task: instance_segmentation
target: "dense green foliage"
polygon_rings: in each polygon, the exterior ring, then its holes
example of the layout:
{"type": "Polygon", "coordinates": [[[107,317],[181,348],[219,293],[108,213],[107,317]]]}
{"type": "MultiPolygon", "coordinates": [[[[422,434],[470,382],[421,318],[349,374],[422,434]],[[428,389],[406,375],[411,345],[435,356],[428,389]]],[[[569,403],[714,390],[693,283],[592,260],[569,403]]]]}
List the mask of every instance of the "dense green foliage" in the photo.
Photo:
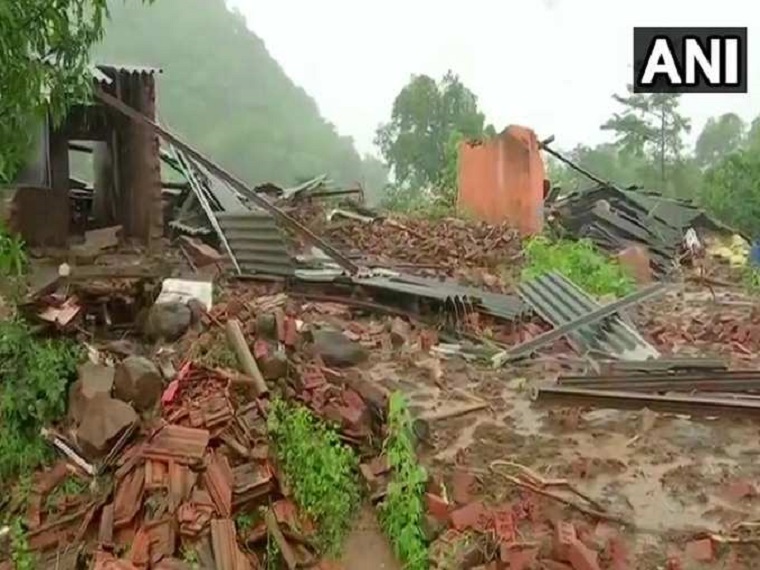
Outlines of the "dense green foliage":
{"type": "Polygon", "coordinates": [[[523,272],[523,278],[530,279],[551,271],[557,271],[564,275],[584,290],[597,297],[608,295],[621,297],[634,291],[634,282],[621,265],[595,249],[593,243],[587,240],[570,241],[564,240],[552,241],[542,236],[534,238],[527,242],[524,248],[526,262],[523,272]]]}
{"type": "Polygon", "coordinates": [[[485,125],[485,117],[478,109],[477,98],[460,80],[456,75],[449,71],[439,82],[426,75],[414,75],[394,100],[390,121],[377,129],[376,142],[385,160],[393,170],[396,182],[402,188],[411,193],[417,193],[425,189],[450,189],[455,183],[455,172],[457,144],[461,138],[475,139],[494,132],[493,127],[485,125]]]}
{"type": "Polygon", "coordinates": [[[700,198],[703,204],[720,219],[732,225],[737,229],[749,235],[760,237],[760,154],[753,150],[740,150],[730,155],[708,170],[705,174],[700,198]]]}
{"type": "Polygon", "coordinates": [[[268,427],[274,442],[278,462],[294,495],[297,504],[311,516],[318,527],[320,545],[325,553],[334,554],[338,552],[356,514],[360,496],[357,475],[358,460],[350,448],[341,443],[337,433],[319,421],[306,408],[289,406],[279,399],[273,403],[270,413],[268,427]]]}
{"type": "Polygon", "coordinates": [[[424,496],[427,477],[425,469],[419,465],[415,453],[412,426],[412,419],[403,396],[397,392],[391,396],[388,418],[388,436],[383,447],[392,470],[392,475],[385,498],[380,507],[380,522],[391,542],[396,554],[404,564],[404,568],[411,570],[423,570],[429,567],[427,546],[423,529],[425,510],[424,496]]]}
{"type": "Polygon", "coordinates": [[[25,270],[27,265],[27,258],[23,241],[18,235],[11,235],[0,223],[0,279],[13,278],[21,277],[25,270]]]}
{"type": "MultiPolygon", "coordinates": [[[[565,154],[575,162],[605,180],[623,186],[637,186],[660,191],[667,196],[692,199],[721,221],[749,235],[757,237],[760,233],[760,150],[760,116],[748,126],[733,112],[709,119],[698,136],[693,153],[684,152],[684,136],[689,130],[691,123],[678,112],[678,95],[640,95],[614,96],[623,109],[600,127],[614,133],[614,142],[591,147],[579,145],[565,154]]],[[[548,161],[548,174],[553,183],[567,190],[584,189],[593,182],[551,157],[548,161]]]]}
{"type": "Polygon", "coordinates": [[[333,126],[322,118],[315,102],[305,91],[294,84],[268,52],[262,40],[247,28],[244,17],[227,9],[224,0],[162,0],[147,9],[134,2],[112,0],[109,4],[111,15],[103,42],[93,51],[93,60],[100,62],[126,63],[159,67],[164,71],[159,81],[158,97],[161,120],[172,130],[250,183],[272,182],[288,185],[325,173],[341,184],[362,183],[377,194],[386,181],[386,173],[376,160],[370,159],[366,167],[354,148],[352,139],[338,134],[333,126]]]}
{"type": "Polygon", "coordinates": [[[48,450],[48,445],[41,440],[39,430],[61,417],[65,411],[67,387],[76,370],[79,353],[68,341],[46,340],[36,340],[24,323],[3,320],[0,324],[0,422],[3,428],[3,435],[0,439],[0,479],[5,479],[34,468],[43,460],[48,450]]]}
{"type": "Polygon", "coordinates": [[[0,182],[11,180],[23,164],[33,140],[35,127],[49,109],[54,120],[61,120],[69,105],[89,95],[88,55],[90,48],[102,35],[106,9],[106,0],[3,0],[0,4],[0,35],[2,39],[0,54],[0,159],[0,182]]]}

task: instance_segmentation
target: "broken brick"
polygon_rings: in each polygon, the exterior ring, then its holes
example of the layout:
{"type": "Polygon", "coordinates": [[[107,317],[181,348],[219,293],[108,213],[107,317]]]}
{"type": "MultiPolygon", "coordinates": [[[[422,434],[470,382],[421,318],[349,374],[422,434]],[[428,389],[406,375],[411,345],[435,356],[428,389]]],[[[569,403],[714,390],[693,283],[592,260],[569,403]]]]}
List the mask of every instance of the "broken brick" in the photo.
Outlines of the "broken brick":
{"type": "Polygon", "coordinates": [[[481,523],[481,519],[486,513],[485,509],[482,503],[478,502],[473,502],[452,512],[451,515],[451,521],[454,528],[461,531],[472,528],[478,528],[481,523]]]}
{"type": "Polygon", "coordinates": [[[715,556],[714,546],[711,539],[705,539],[695,540],[688,543],[685,548],[685,552],[687,557],[696,562],[709,562],[713,560],[715,556]]]}
{"type": "Polygon", "coordinates": [[[579,540],[575,539],[571,543],[568,549],[568,559],[574,570],[600,570],[598,559],[598,553],[588,547],[579,540]]]}
{"type": "Polygon", "coordinates": [[[193,237],[187,236],[181,236],[180,239],[183,250],[187,253],[197,268],[202,268],[211,265],[219,264],[224,260],[224,256],[210,246],[193,237]]]}
{"type": "Polygon", "coordinates": [[[282,342],[285,346],[290,347],[295,347],[298,341],[298,336],[297,323],[295,318],[291,317],[286,317],[284,323],[284,332],[282,342]]]}
{"type": "Polygon", "coordinates": [[[730,500],[739,501],[746,498],[755,496],[757,493],[757,489],[750,481],[744,480],[735,480],[725,487],[724,492],[724,496],[730,500]]]}
{"type": "Polygon", "coordinates": [[[457,504],[463,505],[468,503],[472,500],[471,491],[476,482],[475,476],[471,472],[461,469],[457,469],[454,473],[452,479],[452,497],[457,504]]]}
{"type": "Polygon", "coordinates": [[[425,498],[428,512],[441,522],[447,523],[450,518],[450,505],[441,497],[432,493],[426,493],[425,498]]]}
{"type": "Polygon", "coordinates": [[[554,554],[557,559],[561,561],[569,561],[569,556],[570,548],[575,541],[577,541],[577,536],[575,528],[571,523],[560,521],[555,525],[554,554]]]}

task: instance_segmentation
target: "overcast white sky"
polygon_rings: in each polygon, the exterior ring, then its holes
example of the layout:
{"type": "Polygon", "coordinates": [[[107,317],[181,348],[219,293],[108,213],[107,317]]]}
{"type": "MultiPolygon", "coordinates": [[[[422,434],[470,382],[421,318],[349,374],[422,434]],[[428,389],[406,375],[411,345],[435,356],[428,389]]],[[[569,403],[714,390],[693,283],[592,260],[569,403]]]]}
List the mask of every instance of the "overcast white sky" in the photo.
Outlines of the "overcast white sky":
{"type": "Polygon", "coordinates": [[[388,120],[394,98],[412,74],[424,73],[439,78],[450,67],[479,98],[481,108],[498,130],[513,122],[532,127],[541,138],[554,134],[558,147],[569,148],[578,143],[600,143],[608,137],[598,127],[617,108],[610,94],[623,91],[632,74],[632,26],[749,26],[749,94],[684,95],[681,107],[692,118],[696,133],[708,117],[733,110],[749,121],[760,113],[760,39],[756,40],[750,22],[760,22],[759,0],[505,0],[387,0],[370,2],[366,0],[229,0],[247,17],[250,28],[260,37],[288,75],[317,101],[322,115],[335,124],[341,134],[352,136],[359,151],[377,153],[371,141],[378,123],[388,120]]]}

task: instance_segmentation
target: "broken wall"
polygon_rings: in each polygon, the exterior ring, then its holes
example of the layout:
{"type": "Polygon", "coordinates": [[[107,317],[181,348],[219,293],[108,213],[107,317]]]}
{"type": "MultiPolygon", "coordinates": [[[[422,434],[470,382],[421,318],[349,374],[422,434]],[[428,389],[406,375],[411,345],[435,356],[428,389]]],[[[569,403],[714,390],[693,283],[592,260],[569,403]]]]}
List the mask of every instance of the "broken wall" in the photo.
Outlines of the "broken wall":
{"type": "Polygon", "coordinates": [[[66,245],[69,228],[69,212],[68,195],[64,192],[57,191],[48,187],[21,186],[9,189],[1,194],[3,205],[0,209],[3,213],[4,221],[11,232],[20,235],[28,246],[61,247],[66,245]]]}
{"type": "Polygon", "coordinates": [[[524,236],[540,233],[543,227],[543,203],[545,171],[536,135],[532,130],[521,126],[511,125],[495,138],[480,142],[462,142],[459,149],[458,195],[457,204],[458,209],[490,223],[508,222],[524,236]]]}
{"type": "MultiPolygon", "coordinates": [[[[152,247],[159,247],[163,233],[163,209],[160,170],[159,136],[149,127],[112,112],[117,131],[113,168],[116,174],[116,186],[120,201],[117,208],[125,237],[135,238],[152,247]]],[[[154,74],[121,69],[116,72],[116,91],[119,98],[152,121],[156,119],[156,84],[154,74]]]]}

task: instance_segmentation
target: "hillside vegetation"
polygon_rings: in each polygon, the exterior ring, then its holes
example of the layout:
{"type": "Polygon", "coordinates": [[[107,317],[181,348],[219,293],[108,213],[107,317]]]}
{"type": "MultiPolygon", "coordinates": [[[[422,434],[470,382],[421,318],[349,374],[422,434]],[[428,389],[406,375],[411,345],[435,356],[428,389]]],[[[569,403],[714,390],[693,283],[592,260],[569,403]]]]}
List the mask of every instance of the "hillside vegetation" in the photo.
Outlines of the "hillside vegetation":
{"type": "Polygon", "coordinates": [[[94,48],[93,61],[101,62],[155,66],[163,70],[159,83],[159,111],[162,122],[195,146],[250,183],[271,182],[288,185],[326,172],[341,185],[361,182],[376,194],[385,183],[385,173],[379,162],[371,157],[364,162],[354,148],[351,138],[339,135],[332,124],[323,119],[315,102],[303,89],[295,85],[268,52],[262,40],[249,30],[243,16],[227,9],[224,0],[162,0],[149,7],[137,2],[109,1],[111,16],[103,42],[94,48]]]}

